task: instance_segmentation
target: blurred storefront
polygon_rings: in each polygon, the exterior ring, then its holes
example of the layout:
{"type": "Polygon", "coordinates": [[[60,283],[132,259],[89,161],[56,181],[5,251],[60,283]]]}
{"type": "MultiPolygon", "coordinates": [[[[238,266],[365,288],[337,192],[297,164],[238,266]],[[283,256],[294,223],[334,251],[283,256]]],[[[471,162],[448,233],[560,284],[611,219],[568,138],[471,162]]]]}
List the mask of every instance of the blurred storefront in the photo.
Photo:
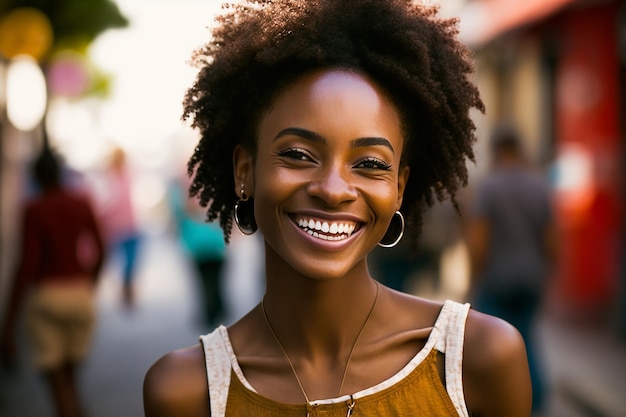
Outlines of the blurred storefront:
{"type": "MultiPolygon", "coordinates": [[[[554,281],[553,302],[567,313],[597,319],[613,319],[625,313],[617,311],[624,302],[624,213],[622,200],[624,196],[623,170],[625,130],[622,120],[624,115],[626,71],[626,1],[621,0],[529,0],[522,2],[507,0],[469,1],[461,12],[461,37],[476,53],[479,83],[487,108],[487,115],[479,124],[479,133],[483,139],[493,124],[504,119],[517,124],[525,137],[532,162],[549,175],[555,187],[562,238],[561,262],[554,281]]],[[[480,160],[486,142],[482,140],[477,151],[480,160]]]]}

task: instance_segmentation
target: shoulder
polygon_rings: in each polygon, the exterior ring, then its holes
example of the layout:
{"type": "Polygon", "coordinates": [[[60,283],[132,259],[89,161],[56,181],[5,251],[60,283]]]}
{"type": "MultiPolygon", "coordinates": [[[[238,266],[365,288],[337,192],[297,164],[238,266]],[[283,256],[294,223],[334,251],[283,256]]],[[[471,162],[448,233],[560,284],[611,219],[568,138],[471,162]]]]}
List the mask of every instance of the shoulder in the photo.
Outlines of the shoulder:
{"type": "Polygon", "coordinates": [[[420,329],[432,327],[436,321],[443,307],[443,303],[392,289],[388,287],[381,287],[385,289],[382,291],[378,302],[381,306],[383,322],[387,323],[384,327],[387,331],[420,329]],[[393,327],[388,324],[393,322],[393,327]]]}
{"type": "Polygon", "coordinates": [[[524,342],[519,332],[513,326],[501,319],[471,310],[467,320],[464,345],[463,374],[464,387],[468,408],[477,414],[487,416],[505,415],[510,416],[530,416],[531,397],[530,380],[524,342]]]}
{"type": "Polygon", "coordinates": [[[516,328],[502,319],[473,310],[470,310],[466,324],[465,341],[464,346],[466,361],[470,364],[476,364],[479,369],[504,361],[520,356],[525,354],[524,342],[516,328]]]}
{"type": "Polygon", "coordinates": [[[143,388],[145,416],[154,417],[183,416],[193,417],[209,415],[208,388],[202,346],[199,344],[192,347],[178,350],[169,353],[162,357],[152,365],[145,376],[143,388]]]}

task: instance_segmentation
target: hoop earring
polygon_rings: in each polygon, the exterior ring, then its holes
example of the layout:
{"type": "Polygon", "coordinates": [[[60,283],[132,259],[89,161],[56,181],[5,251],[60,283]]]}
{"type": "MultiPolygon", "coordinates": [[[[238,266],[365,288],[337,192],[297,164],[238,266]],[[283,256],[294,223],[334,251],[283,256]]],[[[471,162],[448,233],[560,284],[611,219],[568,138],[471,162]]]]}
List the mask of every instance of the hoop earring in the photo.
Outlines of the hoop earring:
{"type": "MultiPolygon", "coordinates": [[[[400,211],[395,211],[394,215],[387,231],[385,235],[378,244],[378,246],[386,248],[390,248],[396,246],[400,241],[403,236],[405,227],[405,221],[403,216],[400,211]],[[397,237],[393,238],[388,238],[390,231],[393,233],[397,233],[397,237]],[[395,219],[399,219],[399,223],[399,225],[393,225],[395,219]]],[[[395,223],[398,223],[397,220],[395,223]]]]}
{"type": "Polygon", "coordinates": [[[245,185],[241,184],[241,198],[235,203],[234,210],[234,219],[238,229],[244,235],[253,235],[258,229],[254,216],[253,200],[250,199],[250,196],[245,193],[245,185]]]}

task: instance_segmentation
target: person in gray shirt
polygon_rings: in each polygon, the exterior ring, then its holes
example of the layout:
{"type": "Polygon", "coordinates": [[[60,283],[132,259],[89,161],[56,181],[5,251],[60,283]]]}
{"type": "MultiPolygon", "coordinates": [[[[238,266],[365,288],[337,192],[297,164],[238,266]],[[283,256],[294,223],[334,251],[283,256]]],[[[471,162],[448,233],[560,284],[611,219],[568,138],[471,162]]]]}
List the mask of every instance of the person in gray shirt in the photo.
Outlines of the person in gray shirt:
{"type": "Polygon", "coordinates": [[[526,342],[533,392],[533,411],[539,411],[544,400],[545,385],[538,362],[537,351],[532,340],[533,325],[541,304],[544,291],[556,257],[556,229],[550,187],[540,175],[532,171],[526,162],[518,132],[511,125],[499,125],[493,132],[490,143],[493,160],[492,169],[479,182],[471,208],[468,242],[472,268],[472,284],[471,295],[473,307],[482,312],[500,317],[517,327],[526,342]]]}

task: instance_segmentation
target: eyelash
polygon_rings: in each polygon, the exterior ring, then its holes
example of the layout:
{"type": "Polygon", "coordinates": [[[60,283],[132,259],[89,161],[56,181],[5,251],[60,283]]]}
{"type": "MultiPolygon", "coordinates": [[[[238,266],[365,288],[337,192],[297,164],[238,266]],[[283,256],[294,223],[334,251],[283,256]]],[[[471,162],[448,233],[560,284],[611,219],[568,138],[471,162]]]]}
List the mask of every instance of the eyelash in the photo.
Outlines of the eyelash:
{"type": "Polygon", "coordinates": [[[282,151],[278,152],[278,155],[298,160],[300,161],[311,160],[311,159],[307,153],[307,152],[302,149],[298,148],[289,148],[282,151]]]}
{"type": "Polygon", "coordinates": [[[391,171],[391,165],[382,160],[377,158],[369,157],[359,161],[356,167],[360,167],[361,165],[366,164],[371,165],[366,167],[361,167],[361,168],[373,170],[378,170],[391,171]]]}
{"type": "MultiPolygon", "coordinates": [[[[368,157],[359,161],[355,166],[355,168],[365,169],[372,170],[376,170],[391,171],[391,165],[380,159],[372,157],[368,157]]],[[[312,159],[305,150],[298,148],[289,148],[278,152],[278,155],[282,157],[286,157],[300,161],[311,161],[312,159]]]]}

